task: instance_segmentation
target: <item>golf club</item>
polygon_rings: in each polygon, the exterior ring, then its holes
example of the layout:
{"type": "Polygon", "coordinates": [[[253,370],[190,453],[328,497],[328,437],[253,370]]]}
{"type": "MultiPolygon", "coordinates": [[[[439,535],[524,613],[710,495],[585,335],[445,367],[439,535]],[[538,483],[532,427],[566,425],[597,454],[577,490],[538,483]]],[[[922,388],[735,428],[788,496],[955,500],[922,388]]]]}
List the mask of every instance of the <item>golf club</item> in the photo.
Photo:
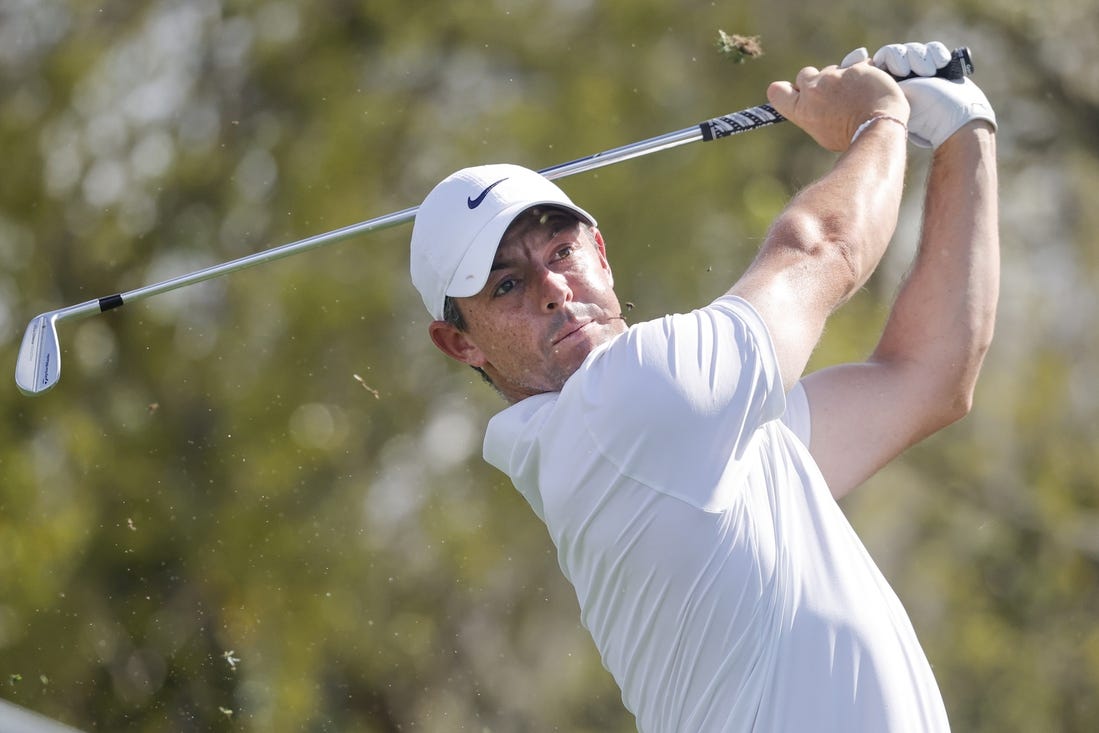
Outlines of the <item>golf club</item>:
{"type": "MultiPolygon", "coordinates": [[[[37,395],[50,389],[59,381],[61,372],[60,346],[57,330],[58,323],[83,318],[147,298],[254,266],[338,242],[350,237],[388,228],[411,221],[419,208],[413,207],[239,258],[135,289],[43,313],[33,318],[27,328],[17,357],[15,380],[20,391],[27,395],[37,395]]],[[[696,125],[543,169],[538,172],[551,180],[585,172],[659,151],[698,141],[710,141],[782,122],[784,118],[767,103],[722,116],[710,119],[696,125]]],[[[970,49],[962,47],[953,51],[951,62],[937,72],[937,76],[956,80],[973,73],[970,49]]]]}

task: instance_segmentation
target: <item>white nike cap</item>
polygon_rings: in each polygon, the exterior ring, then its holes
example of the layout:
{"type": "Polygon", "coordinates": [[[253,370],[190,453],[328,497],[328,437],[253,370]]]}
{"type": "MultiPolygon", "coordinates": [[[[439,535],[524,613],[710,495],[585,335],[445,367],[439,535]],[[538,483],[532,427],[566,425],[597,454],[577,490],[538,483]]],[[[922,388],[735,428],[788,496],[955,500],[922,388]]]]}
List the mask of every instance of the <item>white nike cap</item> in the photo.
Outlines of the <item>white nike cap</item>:
{"type": "Polygon", "coordinates": [[[493,260],[504,233],[515,218],[529,208],[541,205],[552,205],[571,211],[583,221],[595,226],[595,218],[573,203],[561,189],[537,172],[512,164],[493,164],[463,169],[447,177],[428,194],[416,213],[411,241],[410,267],[412,280],[430,314],[437,320],[443,320],[445,297],[467,297],[477,294],[487,282],[493,260]]]}

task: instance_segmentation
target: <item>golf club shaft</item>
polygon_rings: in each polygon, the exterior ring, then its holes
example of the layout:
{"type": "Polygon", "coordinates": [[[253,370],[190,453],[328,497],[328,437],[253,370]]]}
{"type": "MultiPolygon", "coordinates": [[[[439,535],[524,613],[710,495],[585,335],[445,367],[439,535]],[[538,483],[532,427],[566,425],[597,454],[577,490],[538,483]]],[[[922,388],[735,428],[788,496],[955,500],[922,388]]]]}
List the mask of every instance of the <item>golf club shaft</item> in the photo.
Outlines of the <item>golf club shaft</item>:
{"type": "MultiPolygon", "coordinates": [[[[82,317],[116,308],[120,306],[272,261],[339,242],[352,237],[397,226],[413,220],[419,207],[412,207],[262,251],[138,288],[88,301],[53,312],[58,322],[82,317]]],[[[735,130],[740,132],[778,122],[783,119],[767,105],[752,108],[687,128],[543,169],[539,172],[551,180],[589,171],[623,161],[700,140],[716,139],[716,135],[708,136],[703,127],[728,124],[720,121],[751,116],[759,119],[758,123],[735,130]]]]}

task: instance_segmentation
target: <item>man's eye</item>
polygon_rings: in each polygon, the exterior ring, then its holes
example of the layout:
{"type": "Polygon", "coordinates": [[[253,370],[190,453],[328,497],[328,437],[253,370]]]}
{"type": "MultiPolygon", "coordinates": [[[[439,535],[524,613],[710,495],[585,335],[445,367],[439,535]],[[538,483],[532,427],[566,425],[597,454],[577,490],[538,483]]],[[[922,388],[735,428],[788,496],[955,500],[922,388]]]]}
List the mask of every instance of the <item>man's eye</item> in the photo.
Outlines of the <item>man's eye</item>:
{"type": "Polygon", "coordinates": [[[512,290],[515,284],[514,280],[510,278],[506,278],[499,283],[493,292],[493,297],[498,297],[506,294],[512,290]]]}
{"type": "Polygon", "coordinates": [[[563,259],[568,257],[572,254],[574,250],[574,246],[570,244],[562,247],[557,250],[555,256],[556,259],[563,259]]]}

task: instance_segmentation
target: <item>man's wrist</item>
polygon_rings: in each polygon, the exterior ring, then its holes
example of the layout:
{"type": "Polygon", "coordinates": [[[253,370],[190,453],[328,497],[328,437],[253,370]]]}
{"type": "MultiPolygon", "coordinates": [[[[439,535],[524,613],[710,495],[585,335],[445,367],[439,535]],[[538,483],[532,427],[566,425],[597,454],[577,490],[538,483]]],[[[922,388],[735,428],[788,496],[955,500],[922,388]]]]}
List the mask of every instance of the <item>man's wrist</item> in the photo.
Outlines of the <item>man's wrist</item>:
{"type": "Polygon", "coordinates": [[[967,122],[943,141],[941,145],[933,150],[937,158],[941,154],[949,154],[953,151],[973,146],[978,149],[992,143],[995,139],[996,127],[986,119],[974,119],[967,122]]]}
{"type": "Polygon", "coordinates": [[[896,116],[884,113],[876,113],[861,124],[855,131],[851,139],[850,144],[854,144],[857,139],[870,127],[878,122],[895,124],[900,126],[906,136],[908,131],[907,124],[904,120],[896,116]]]}

